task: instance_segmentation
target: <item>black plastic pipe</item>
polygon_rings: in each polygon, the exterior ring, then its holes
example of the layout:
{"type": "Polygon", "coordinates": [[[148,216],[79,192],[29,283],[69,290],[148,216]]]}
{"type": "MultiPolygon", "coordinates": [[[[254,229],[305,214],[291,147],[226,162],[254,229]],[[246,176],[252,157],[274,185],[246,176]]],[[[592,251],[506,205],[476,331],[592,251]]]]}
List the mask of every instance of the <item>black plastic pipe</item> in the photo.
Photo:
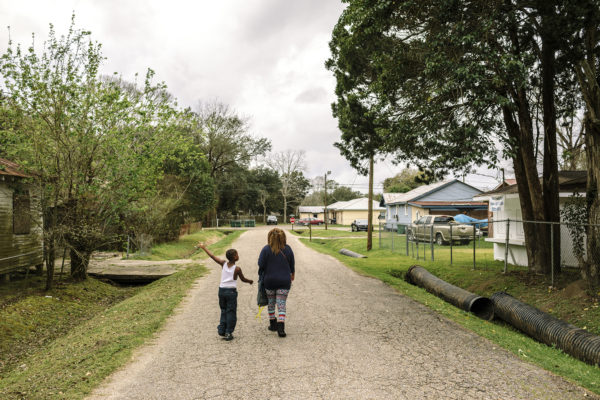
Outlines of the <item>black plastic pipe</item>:
{"type": "Polygon", "coordinates": [[[425,288],[428,292],[432,293],[450,303],[463,310],[471,312],[480,318],[491,321],[494,317],[494,308],[490,299],[474,294],[444,281],[432,274],[422,267],[417,265],[412,265],[409,269],[406,275],[406,280],[410,283],[425,288]]]}
{"type": "Polygon", "coordinates": [[[578,359],[593,365],[600,366],[600,337],[550,315],[538,309],[518,300],[503,291],[492,294],[491,299],[494,305],[496,315],[501,319],[541,342],[550,345],[554,345],[565,352],[578,359]]]}

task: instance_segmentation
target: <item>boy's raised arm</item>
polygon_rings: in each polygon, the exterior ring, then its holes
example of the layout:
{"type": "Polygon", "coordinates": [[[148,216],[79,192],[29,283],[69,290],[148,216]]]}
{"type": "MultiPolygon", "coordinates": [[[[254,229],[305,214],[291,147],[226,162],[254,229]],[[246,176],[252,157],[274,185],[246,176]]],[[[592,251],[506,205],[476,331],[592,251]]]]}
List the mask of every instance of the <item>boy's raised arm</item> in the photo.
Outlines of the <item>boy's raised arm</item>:
{"type": "Polygon", "coordinates": [[[215,256],[211,251],[207,249],[205,244],[202,242],[197,242],[199,243],[195,246],[198,248],[200,248],[204,250],[208,256],[221,266],[226,262],[226,261],[215,256]]]}

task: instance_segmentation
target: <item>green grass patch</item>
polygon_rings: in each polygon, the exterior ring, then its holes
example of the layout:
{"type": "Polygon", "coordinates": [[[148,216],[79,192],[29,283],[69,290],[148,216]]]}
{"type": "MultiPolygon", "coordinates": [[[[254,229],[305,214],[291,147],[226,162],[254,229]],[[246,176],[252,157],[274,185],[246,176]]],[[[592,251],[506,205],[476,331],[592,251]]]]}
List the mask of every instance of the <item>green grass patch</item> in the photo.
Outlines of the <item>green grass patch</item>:
{"type": "Polygon", "coordinates": [[[165,260],[190,258],[197,258],[199,253],[194,247],[200,240],[210,244],[226,240],[222,243],[230,243],[242,234],[245,231],[237,230],[235,231],[223,229],[225,230],[202,230],[190,235],[185,235],[177,241],[160,244],[152,247],[149,255],[143,256],[135,253],[131,258],[136,259],[158,261],[165,260]]]}
{"type": "Polygon", "coordinates": [[[146,286],[135,295],[100,313],[47,345],[24,360],[22,364],[2,377],[0,385],[0,397],[4,399],[81,399],[106,377],[130,359],[133,350],[142,344],[158,330],[187,292],[195,280],[206,271],[203,266],[196,264],[184,270],[146,286]]]}
{"type": "Polygon", "coordinates": [[[0,286],[0,376],[13,368],[29,355],[41,349],[52,340],[67,333],[74,327],[90,319],[107,308],[129,297],[137,292],[138,288],[113,286],[94,279],[89,279],[82,282],[61,281],[55,282],[55,288],[49,291],[44,291],[45,277],[31,275],[28,279],[16,280],[0,286]]]}
{"type": "Polygon", "coordinates": [[[207,271],[202,265],[194,261],[205,257],[204,252],[195,252],[194,245],[200,240],[210,243],[211,250],[218,254],[223,253],[244,231],[202,231],[182,238],[176,243],[164,244],[153,250],[152,255],[156,259],[182,258],[186,254],[190,259],[190,267],[144,287],[116,287],[91,278],[78,283],[68,281],[62,282],[51,292],[43,292],[44,278],[31,275],[28,280],[14,281],[0,286],[0,399],[82,399],[105,378],[129,360],[134,349],[142,344],[163,326],[164,322],[188,291],[195,280],[207,271]]]}
{"type": "MultiPolygon", "coordinates": [[[[352,232],[349,227],[347,230],[343,230],[331,229],[325,230],[323,226],[319,228],[312,228],[312,237],[328,237],[326,238],[334,237],[357,237],[366,238],[368,233],[363,231],[357,232],[352,232]]],[[[293,234],[300,237],[304,237],[309,238],[310,233],[308,228],[303,227],[302,229],[296,229],[293,231],[288,231],[293,234]]]]}
{"type": "Polygon", "coordinates": [[[389,249],[376,249],[366,252],[366,242],[349,239],[323,239],[310,241],[303,239],[304,243],[316,250],[334,257],[361,274],[377,278],[395,288],[400,292],[431,308],[441,314],[512,352],[522,359],[542,367],[600,395],[600,368],[588,365],[554,348],[538,342],[519,332],[504,323],[484,321],[449,304],[420,288],[409,284],[403,278],[410,265],[419,264],[435,275],[448,282],[478,294],[488,296],[497,291],[503,290],[523,301],[571,323],[583,327],[596,334],[600,334],[600,311],[598,305],[598,298],[588,296],[580,291],[573,293],[573,285],[577,285],[578,275],[573,272],[565,272],[555,282],[555,288],[549,290],[550,281],[546,277],[529,275],[524,268],[511,266],[507,275],[502,274],[503,263],[491,260],[477,264],[475,269],[472,268],[472,248],[454,254],[455,260],[464,260],[470,257],[471,264],[458,262],[451,266],[448,259],[440,252],[434,261],[413,258],[393,252],[389,249]],[[357,259],[338,254],[340,248],[346,248],[367,255],[369,258],[357,259]]]}

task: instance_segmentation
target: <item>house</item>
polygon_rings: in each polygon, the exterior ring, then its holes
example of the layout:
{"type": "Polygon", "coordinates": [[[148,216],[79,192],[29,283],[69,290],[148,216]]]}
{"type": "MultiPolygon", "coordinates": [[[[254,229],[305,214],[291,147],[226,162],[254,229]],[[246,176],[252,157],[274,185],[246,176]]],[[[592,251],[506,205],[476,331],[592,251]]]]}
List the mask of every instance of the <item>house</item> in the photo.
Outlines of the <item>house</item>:
{"type": "Polygon", "coordinates": [[[41,272],[43,261],[43,220],[41,206],[41,192],[38,186],[30,182],[28,175],[19,170],[18,165],[8,160],[0,158],[0,275],[7,279],[10,272],[36,265],[41,272]]]}
{"type": "MultiPolygon", "coordinates": [[[[327,215],[330,221],[335,220],[335,223],[350,226],[355,219],[368,219],[368,198],[359,198],[352,200],[334,203],[327,206],[327,215]]],[[[385,208],[379,206],[378,201],[372,201],[372,207],[373,223],[377,225],[378,218],[385,210],[385,208]]]]}
{"type": "Polygon", "coordinates": [[[299,219],[306,218],[315,218],[320,219],[324,221],[324,206],[299,206],[298,209],[298,217],[299,219]]]}
{"type": "MultiPolygon", "coordinates": [[[[525,238],[518,188],[516,184],[506,185],[477,196],[476,200],[489,202],[488,216],[491,221],[488,236],[485,240],[494,244],[494,259],[504,261],[507,254],[507,262],[515,265],[528,266],[528,259],[525,244],[525,238]],[[508,224],[508,253],[506,250],[507,226],[508,224]]],[[[578,193],[584,196],[586,191],[587,171],[559,171],[559,207],[563,208],[569,198],[578,193]]],[[[577,259],[573,254],[573,243],[567,226],[561,225],[560,233],[561,239],[561,265],[578,267],[577,259]]]]}
{"type": "Polygon", "coordinates": [[[481,219],[487,217],[487,203],[480,201],[474,201],[473,197],[482,193],[482,191],[456,179],[420,186],[406,193],[384,193],[380,205],[386,208],[385,221],[385,228],[389,230],[395,230],[400,226],[404,226],[424,215],[455,215],[463,213],[474,218],[481,219]]]}

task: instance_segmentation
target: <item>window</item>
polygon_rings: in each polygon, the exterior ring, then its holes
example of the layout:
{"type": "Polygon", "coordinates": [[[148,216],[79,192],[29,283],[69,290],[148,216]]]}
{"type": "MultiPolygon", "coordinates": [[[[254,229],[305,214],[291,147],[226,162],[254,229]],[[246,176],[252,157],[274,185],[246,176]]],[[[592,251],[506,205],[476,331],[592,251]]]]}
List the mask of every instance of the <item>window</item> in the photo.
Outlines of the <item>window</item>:
{"type": "Polygon", "coordinates": [[[423,223],[428,224],[432,223],[431,222],[432,217],[428,216],[430,217],[423,217],[426,218],[425,222],[423,223]]]}
{"type": "Polygon", "coordinates": [[[404,215],[407,216],[408,214],[408,207],[406,203],[404,206],[404,215]]]}
{"type": "Polygon", "coordinates": [[[30,213],[30,198],[28,190],[15,190],[13,193],[13,234],[29,234],[31,222],[30,213]]]}
{"type": "Polygon", "coordinates": [[[445,224],[449,223],[453,221],[453,218],[451,217],[435,217],[434,220],[434,224],[445,224]]]}

